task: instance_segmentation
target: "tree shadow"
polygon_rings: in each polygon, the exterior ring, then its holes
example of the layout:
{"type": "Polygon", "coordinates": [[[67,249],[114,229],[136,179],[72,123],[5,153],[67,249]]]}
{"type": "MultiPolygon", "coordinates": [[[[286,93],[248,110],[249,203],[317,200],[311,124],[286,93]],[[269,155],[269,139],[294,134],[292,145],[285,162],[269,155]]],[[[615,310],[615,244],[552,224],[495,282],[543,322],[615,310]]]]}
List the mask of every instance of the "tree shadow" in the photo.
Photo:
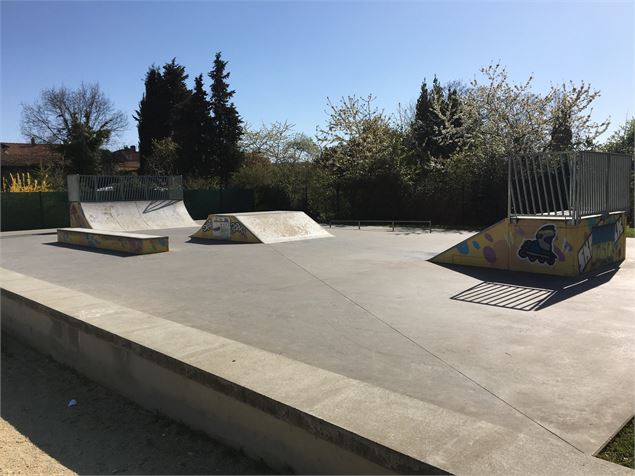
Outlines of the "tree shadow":
{"type": "Polygon", "coordinates": [[[449,298],[455,300],[511,309],[527,311],[538,311],[607,283],[620,270],[620,263],[613,263],[589,273],[575,277],[564,277],[473,267],[458,265],[442,264],[438,265],[483,281],[478,284],[449,298]]]}

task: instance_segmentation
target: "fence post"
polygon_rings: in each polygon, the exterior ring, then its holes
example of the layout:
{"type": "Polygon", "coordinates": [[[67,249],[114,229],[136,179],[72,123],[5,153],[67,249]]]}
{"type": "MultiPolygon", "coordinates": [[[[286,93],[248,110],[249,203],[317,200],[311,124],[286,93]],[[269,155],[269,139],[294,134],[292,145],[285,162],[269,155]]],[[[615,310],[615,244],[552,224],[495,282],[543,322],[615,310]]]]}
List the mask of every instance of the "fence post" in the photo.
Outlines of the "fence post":
{"type": "Polygon", "coordinates": [[[36,193],[38,193],[39,205],[39,227],[37,228],[44,228],[44,214],[42,198],[42,192],[40,191],[36,193]]]}
{"type": "Polygon", "coordinates": [[[361,230],[361,221],[358,221],[358,230],[361,230]]]}
{"type": "Polygon", "coordinates": [[[603,216],[608,216],[610,207],[609,205],[610,195],[610,183],[611,163],[612,157],[610,151],[607,158],[606,172],[605,195],[605,204],[603,216]]]}
{"type": "Polygon", "coordinates": [[[80,198],[79,174],[67,175],[68,202],[77,202],[81,201],[80,198]]]}
{"type": "Polygon", "coordinates": [[[507,191],[508,191],[507,195],[508,221],[512,220],[511,219],[511,164],[512,158],[510,155],[507,159],[508,163],[508,178],[507,191]]]}
{"type": "Polygon", "coordinates": [[[395,224],[394,220],[391,222],[392,226],[392,230],[394,233],[395,228],[395,224]]]}

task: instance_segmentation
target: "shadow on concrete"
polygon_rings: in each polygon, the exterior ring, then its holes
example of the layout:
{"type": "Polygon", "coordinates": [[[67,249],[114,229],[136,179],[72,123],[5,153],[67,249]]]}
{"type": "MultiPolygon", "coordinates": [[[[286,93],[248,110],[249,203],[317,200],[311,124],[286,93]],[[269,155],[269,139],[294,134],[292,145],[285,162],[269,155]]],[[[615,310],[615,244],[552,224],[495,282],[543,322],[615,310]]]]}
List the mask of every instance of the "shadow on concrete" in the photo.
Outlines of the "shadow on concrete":
{"type": "Polygon", "coordinates": [[[402,225],[398,226],[393,230],[390,225],[365,225],[359,228],[355,225],[343,225],[333,224],[330,228],[327,223],[326,225],[322,224],[322,227],[327,231],[334,229],[354,230],[358,232],[382,232],[397,235],[417,235],[430,234],[429,230],[426,226],[425,228],[412,226],[413,227],[404,226],[402,225]]]}
{"type": "Polygon", "coordinates": [[[561,277],[527,273],[445,264],[438,265],[483,281],[481,283],[451,297],[451,299],[461,301],[512,309],[527,311],[538,311],[558,303],[606,283],[619,271],[620,263],[614,263],[584,275],[576,277],[561,277]]]}
{"type": "MultiPolygon", "coordinates": [[[[22,460],[29,461],[28,467],[2,467],[10,474],[51,474],[51,469],[39,458],[34,458],[35,446],[69,470],[82,474],[269,474],[271,469],[208,437],[160,414],[145,410],[128,400],[24,345],[3,332],[1,356],[1,378],[2,418],[16,430],[16,437],[22,435],[30,440],[28,445],[17,441],[13,447],[2,449],[22,456],[5,464],[22,460]],[[72,398],[78,403],[74,406],[67,406],[72,398]]],[[[14,441],[5,440],[9,446],[14,441]]]]}
{"type": "Polygon", "coordinates": [[[27,233],[21,233],[13,235],[9,235],[1,236],[0,239],[21,238],[29,236],[41,236],[56,235],[58,231],[51,231],[53,232],[49,232],[27,233]]]}
{"type": "Polygon", "coordinates": [[[247,245],[260,244],[262,243],[248,243],[231,241],[213,240],[204,239],[192,237],[184,243],[186,244],[209,245],[217,246],[222,245],[228,246],[226,245],[232,246],[247,245]]]}
{"type": "Polygon", "coordinates": [[[142,213],[149,213],[160,209],[169,207],[178,202],[180,200],[154,200],[147,204],[142,213]]]}
{"type": "Polygon", "coordinates": [[[56,242],[50,242],[46,243],[41,243],[44,245],[72,249],[80,251],[100,254],[121,257],[132,257],[143,256],[139,255],[117,251],[96,248],[86,247],[78,245],[56,242]]]}

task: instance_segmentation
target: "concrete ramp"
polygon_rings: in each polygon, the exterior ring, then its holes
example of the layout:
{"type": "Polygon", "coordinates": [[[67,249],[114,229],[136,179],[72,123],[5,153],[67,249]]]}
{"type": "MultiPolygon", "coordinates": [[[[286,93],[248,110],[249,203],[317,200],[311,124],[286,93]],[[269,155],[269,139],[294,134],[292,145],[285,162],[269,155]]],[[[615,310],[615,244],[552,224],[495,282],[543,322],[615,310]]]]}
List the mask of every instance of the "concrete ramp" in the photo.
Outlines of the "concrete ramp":
{"type": "Polygon", "coordinates": [[[191,237],[193,238],[251,243],[272,243],[329,237],[333,236],[322,228],[322,227],[303,212],[295,211],[270,211],[268,212],[258,212],[223,214],[214,214],[209,216],[203,226],[191,237]]]}
{"type": "Polygon", "coordinates": [[[130,201],[108,202],[70,202],[70,217],[71,227],[88,228],[111,231],[127,231],[192,227],[199,226],[192,219],[186,209],[182,200],[158,200],[154,201],[130,201]]]}
{"type": "Polygon", "coordinates": [[[626,213],[616,212],[604,216],[596,215],[582,218],[579,223],[574,223],[561,217],[547,216],[520,217],[512,220],[504,219],[430,259],[436,263],[464,265],[563,276],[577,276],[625,259],[625,243],[626,213]]]}

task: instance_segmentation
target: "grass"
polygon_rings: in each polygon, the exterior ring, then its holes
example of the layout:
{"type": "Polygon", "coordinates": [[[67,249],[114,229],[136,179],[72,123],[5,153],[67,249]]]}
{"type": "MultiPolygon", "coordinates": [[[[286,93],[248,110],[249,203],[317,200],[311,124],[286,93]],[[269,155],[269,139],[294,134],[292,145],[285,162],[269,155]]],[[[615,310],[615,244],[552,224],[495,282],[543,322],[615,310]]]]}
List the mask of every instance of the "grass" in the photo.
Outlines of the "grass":
{"type": "Polygon", "coordinates": [[[605,460],[633,469],[635,469],[634,457],[635,449],[635,439],[634,435],[635,423],[635,419],[631,419],[603,449],[597,456],[605,460]]]}
{"type": "Polygon", "coordinates": [[[629,227],[627,227],[627,232],[626,230],[627,235],[625,235],[629,238],[635,238],[635,228],[629,227]]]}

